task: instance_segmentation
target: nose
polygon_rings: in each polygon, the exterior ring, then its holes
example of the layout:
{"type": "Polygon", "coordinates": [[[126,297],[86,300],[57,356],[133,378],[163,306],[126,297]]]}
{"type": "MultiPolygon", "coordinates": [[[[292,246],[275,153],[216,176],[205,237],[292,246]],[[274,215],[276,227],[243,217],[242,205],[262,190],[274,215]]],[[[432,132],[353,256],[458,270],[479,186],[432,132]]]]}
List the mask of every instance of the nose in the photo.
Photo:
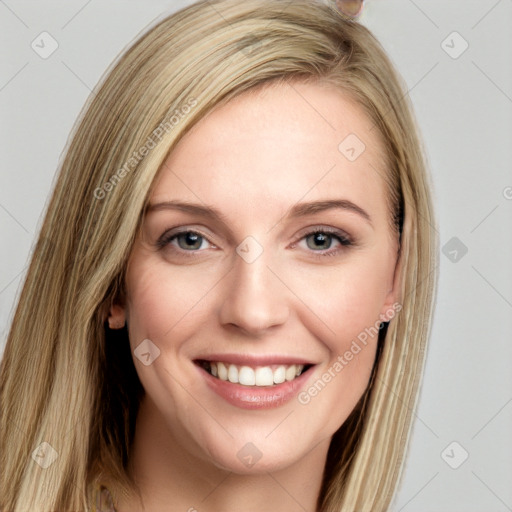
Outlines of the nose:
{"type": "Polygon", "coordinates": [[[220,320],[223,326],[235,327],[250,335],[255,336],[263,334],[269,330],[285,323],[289,315],[289,291],[280,279],[276,276],[277,272],[269,268],[265,250],[256,260],[249,263],[236,254],[232,270],[228,274],[226,282],[226,290],[223,303],[220,310],[220,320]]]}

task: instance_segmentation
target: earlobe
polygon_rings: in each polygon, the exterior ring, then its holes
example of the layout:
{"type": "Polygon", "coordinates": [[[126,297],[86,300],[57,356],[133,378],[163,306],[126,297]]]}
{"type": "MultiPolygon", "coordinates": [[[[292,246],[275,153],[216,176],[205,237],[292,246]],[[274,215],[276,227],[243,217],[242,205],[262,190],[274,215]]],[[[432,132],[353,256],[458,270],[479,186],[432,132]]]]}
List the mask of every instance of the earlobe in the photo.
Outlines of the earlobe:
{"type": "Polygon", "coordinates": [[[110,307],[108,316],[108,320],[109,328],[114,330],[117,329],[121,329],[125,326],[126,320],[125,310],[122,306],[115,304],[110,307]]]}

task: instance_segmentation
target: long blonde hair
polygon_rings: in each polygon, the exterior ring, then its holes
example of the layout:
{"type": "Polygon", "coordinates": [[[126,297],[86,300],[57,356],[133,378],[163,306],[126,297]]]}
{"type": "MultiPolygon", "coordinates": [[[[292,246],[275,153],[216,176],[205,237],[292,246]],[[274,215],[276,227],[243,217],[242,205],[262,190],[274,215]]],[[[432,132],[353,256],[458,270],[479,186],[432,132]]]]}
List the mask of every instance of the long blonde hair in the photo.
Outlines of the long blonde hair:
{"type": "Polygon", "coordinates": [[[113,332],[105,326],[106,311],[123,290],[124,270],[156,175],[170,151],[197,121],[213,108],[250,89],[281,80],[316,80],[330,83],[353,97],[366,111],[387,148],[389,200],[401,241],[399,261],[402,311],[381,332],[380,347],[369,388],[350,417],[332,439],[317,507],[323,512],[384,511],[390,503],[400,475],[422,372],[436,286],[437,246],[428,177],[408,99],[393,68],[378,42],[364,26],[339,14],[333,3],[311,0],[203,0],[160,21],[125,52],[106,74],[83,110],[68,144],[10,329],[0,371],[1,424],[0,437],[0,510],[7,511],[89,510],[94,487],[108,474],[128,496],[136,486],[126,471],[139,401],[144,392],[132,362],[126,330],[113,332]],[[38,449],[43,460],[52,462],[37,463],[38,449]]]}

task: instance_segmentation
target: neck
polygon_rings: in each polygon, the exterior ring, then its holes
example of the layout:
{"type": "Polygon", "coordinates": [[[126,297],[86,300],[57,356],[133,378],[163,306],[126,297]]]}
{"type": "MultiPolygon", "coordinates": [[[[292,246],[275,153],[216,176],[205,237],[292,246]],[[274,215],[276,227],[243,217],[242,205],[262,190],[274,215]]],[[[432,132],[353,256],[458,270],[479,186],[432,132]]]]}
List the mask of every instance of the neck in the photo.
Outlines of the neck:
{"type": "Polygon", "coordinates": [[[142,504],[136,495],[128,499],[118,498],[119,494],[114,491],[114,498],[117,512],[218,512],[239,512],[242,503],[244,512],[262,512],[270,509],[274,512],[317,512],[316,505],[321,486],[330,438],[322,440],[299,460],[284,468],[251,474],[239,474],[218,467],[206,457],[199,457],[177,440],[146,395],[139,410],[133,447],[129,467],[142,496],[142,504]]]}

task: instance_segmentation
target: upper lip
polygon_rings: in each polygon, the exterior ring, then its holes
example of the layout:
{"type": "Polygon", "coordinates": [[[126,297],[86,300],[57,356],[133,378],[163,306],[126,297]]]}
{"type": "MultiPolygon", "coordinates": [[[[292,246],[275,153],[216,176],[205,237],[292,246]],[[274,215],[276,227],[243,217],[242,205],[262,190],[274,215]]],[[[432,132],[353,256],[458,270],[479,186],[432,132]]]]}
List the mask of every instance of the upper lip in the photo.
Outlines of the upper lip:
{"type": "Polygon", "coordinates": [[[225,353],[227,354],[211,354],[195,358],[195,361],[199,361],[222,362],[236,365],[259,366],[268,366],[277,364],[290,365],[295,364],[310,365],[317,364],[305,358],[295,356],[283,355],[258,355],[225,353]]]}

